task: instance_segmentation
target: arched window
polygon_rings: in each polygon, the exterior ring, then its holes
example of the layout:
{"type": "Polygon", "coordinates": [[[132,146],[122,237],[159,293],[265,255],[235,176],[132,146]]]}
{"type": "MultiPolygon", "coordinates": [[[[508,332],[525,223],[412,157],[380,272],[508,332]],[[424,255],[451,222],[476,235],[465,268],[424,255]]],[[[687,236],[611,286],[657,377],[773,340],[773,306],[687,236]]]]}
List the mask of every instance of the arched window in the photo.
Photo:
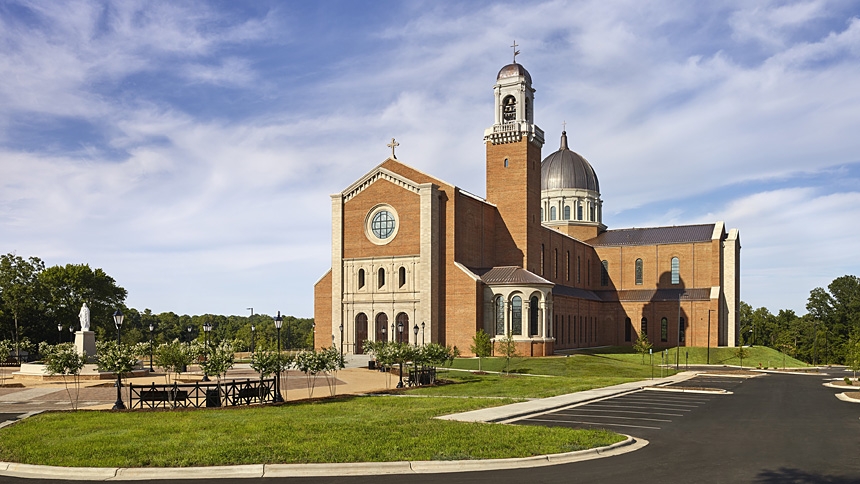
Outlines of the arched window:
{"type": "Polygon", "coordinates": [[[641,258],[640,259],[636,259],[635,264],[635,285],[643,285],[643,262],[641,258]]]}
{"type": "Polygon", "coordinates": [[[565,205],[563,211],[563,216],[564,220],[570,220],[571,211],[569,205],[565,205]]]}
{"type": "Polygon", "coordinates": [[[359,269],[358,274],[358,288],[360,289],[364,287],[365,285],[365,273],[364,269],[359,269]]]}
{"type": "Polygon", "coordinates": [[[388,341],[390,337],[388,334],[388,319],[387,314],[383,313],[378,313],[375,319],[375,325],[376,341],[388,341]]]}
{"type": "Polygon", "coordinates": [[[385,269],[381,267],[378,271],[378,288],[382,288],[385,284],[385,269]]]}
{"type": "Polygon", "coordinates": [[[625,318],[625,342],[630,342],[632,338],[632,323],[630,318],[628,317],[629,318],[625,318]]]}
{"type": "Polygon", "coordinates": [[[538,323],[539,309],[539,301],[537,296],[533,296],[530,301],[529,322],[529,336],[534,336],[538,334],[539,322],[538,323]]]}
{"type": "Polygon", "coordinates": [[[509,160],[510,159],[506,158],[504,160],[504,166],[506,169],[509,165],[509,160]]]}
{"type": "Polygon", "coordinates": [[[668,340],[668,321],[666,317],[661,318],[661,341],[663,342],[667,342],[668,340]]]}
{"type": "Polygon", "coordinates": [[[544,244],[541,244],[540,261],[540,271],[541,275],[544,275],[545,251],[545,249],[544,244]]]}
{"type": "Polygon", "coordinates": [[[502,120],[505,122],[510,122],[515,121],[516,117],[516,100],[514,96],[510,95],[505,97],[502,103],[502,120]]]}
{"type": "Polygon", "coordinates": [[[601,273],[601,286],[608,286],[609,282],[608,265],[609,265],[608,260],[603,260],[602,263],[601,268],[602,266],[601,273]]]}
{"type": "Polygon", "coordinates": [[[577,201],[577,218],[578,220],[582,220],[583,218],[583,208],[581,204],[581,202],[577,201]]]}
{"type": "Polygon", "coordinates": [[[522,299],[518,296],[513,296],[511,303],[511,333],[515,335],[522,335],[522,299]]]}
{"type": "Polygon", "coordinates": [[[399,287],[402,287],[401,288],[405,285],[406,281],[406,271],[405,267],[401,266],[399,269],[399,287]]]}
{"type": "Polygon", "coordinates": [[[504,301],[502,296],[496,296],[494,301],[495,323],[495,335],[505,335],[505,320],[504,301]]]}
{"type": "Polygon", "coordinates": [[[355,324],[355,354],[363,354],[363,344],[368,338],[368,316],[364,313],[360,313],[356,315],[355,324]]]}
{"type": "Polygon", "coordinates": [[[542,208],[541,207],[540,212],[541,221],[545,221],[544,213],[544,209],[542,208]]]}
{"type": "Polygon", "coordinates": [[[595,207],[592,205],[590,205],[590,209],[589,212],[590,216],[589,220],[592,221],[596,220],[595,219],[595,207]]]}
{"type": "Polygon", "coordinates": [[[647,318],[643,317],[641,320],[640,329],[640,337],[648,336],[647,335],[647,318]]]}
{"type": "Polygon", "coordinates": [[[674,256],[671,260],[671,284],[680,284],[679,265],[679,258],[674,256]]]}
{"type": "Polygon", "coordinates": [[[550,220],[556,220],[556,208],[557,207],[554,206],[550,207],[550,220]]]}
{"type": "Polygon", "coordinates": [[[409,334],[410,330],[409,323],[409,316],[405,313],[402,312],[397,314],[395,324],[396,322],[395,330],[397,333],[397,342],[409,342],[409,334]],[[402,331],[399,329],[402,328],[402,331]]]}
{"type": "Polygon", "coordinates": [[[566,253],[566,273],[565,271],[567,281],[570,281],[570,253],[568,250],[566,253]]]}

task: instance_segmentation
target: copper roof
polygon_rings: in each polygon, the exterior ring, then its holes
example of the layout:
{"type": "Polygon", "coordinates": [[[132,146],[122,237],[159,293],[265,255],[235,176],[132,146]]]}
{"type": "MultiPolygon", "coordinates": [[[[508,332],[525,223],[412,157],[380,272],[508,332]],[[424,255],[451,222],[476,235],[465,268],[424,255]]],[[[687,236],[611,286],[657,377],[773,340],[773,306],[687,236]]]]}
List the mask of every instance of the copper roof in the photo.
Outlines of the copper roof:
{"type": "Polygon", "coordinates": [[[645,289],[614,291],[597,291],[596,293],[599,298],[604,301],[639,302],[655,302],[678,301],[680,295],[681,301],[705,301],[710,300],[710,288],[688,288],[686,289],[645,289]]]}
{"type": "Polygon", "coordinates": [[[710,241],[716,224],[704,224],[702,225],[693,225],[647,228],[637,228],[610,230],[604,232],[585,242],[595,247],[604,246],[629,246],[663,244],[698,242],[710,241]]]}
{"type": "Polygon", "coordinates": [[[603,301],[595,292],[587,290],[571,287],[569,286],[557,285],[552,288],[553,295],[560,295],[595,301],[603,301]]]}
{"type": "Polygon", "coordinates": [[[469,269],[479,276],[484,283],[489,285],[508,284],[516,284],[531,285],[535,284],[552,285],[553,283],[535,274],[516,266],[498,266],[498,267],[479,269],[469,269]]]}
{"type": "Polygon", "coordinates": [[[497,76],[497,80],[505,78],[521,76],[524,77],[529,85],[532,83],[531,77],[527,70],[521,65],[517,63],[513,63],[505,66],[500,70],[497,76]]]}
{"type": "Polygon", "coordinates": [[[566,132],[562,132],[560,149],[546,157],[541,163],[541,190],[556,189],[579,188],[599,192],[599,183],[594,169],[585,158],[568,148],[566,132]]]}

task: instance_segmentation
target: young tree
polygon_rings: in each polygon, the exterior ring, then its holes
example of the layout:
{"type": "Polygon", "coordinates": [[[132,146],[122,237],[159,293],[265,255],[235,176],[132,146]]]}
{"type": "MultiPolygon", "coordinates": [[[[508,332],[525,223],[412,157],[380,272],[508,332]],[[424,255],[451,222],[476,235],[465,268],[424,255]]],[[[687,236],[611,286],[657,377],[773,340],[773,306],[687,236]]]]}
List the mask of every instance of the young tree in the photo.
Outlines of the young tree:
{"type": "Polygon", "coordinates": [[[60,374],[62,376],[65,388],[69,397],[73,410],[77,410],[80,390],[80,374],[86,362],[86,352],[82,355],[77,353],[77,349],[73,343],[62,343],[57,345],[40,345],[39,351],[42,356],[47,372],[52,375],[60,374]],[[74,391],[73,394],[69,384],[71,378],[74,391]]]}
{"type": "Polygon", "coordinates": [[[507,373],[509,373],[509,368],[512,358],[519,356],[518,353],[516,343],[514,339],[512,334],[508,333],[499,343],[499,351],[506,359],[504,370],[507,373]]]}
{"type": "Polygon", "coordinates": [[[648,338],[647,334],[639,334],[639,336],[634,343],[633,347],[636,352],[642,354],[642,364],[645,364],[644,358],[649,352],[653,347],[648,338]]]}
{"type": "Polygon", "coordinates": [[[739,359],[740,361],[740,366],[742,370],[743,368],[743,359],[748,356],[749,352],[745,346],[741,345],[737,347],[736,346],[734,353],[735,357],[739,359]]]}
{"type": "Polygon", "coordinates": [[[98,370],[118,374],[120,379],[132,371],[137,363],[137,354],[144,350],[143,346],[124,344],[117,344],[114,340],[96,342],[97,352],[96,358],[98,370]]]}
{"type": "Polygon", "coordinates": [[[854,328],[851,332],[845,348],[846,360],[847,365],[853,372],[855,381],[857,378],[857,371],[860,371],[860,329],[854,328]]]}
{"type": "Polygon", "coordinates": [[[227,371],[234,366],[234,348],[231,342],[223,341],[220,344],[210,347],[208,353],[208,357],[201,365],[204,374],[215,376],[219,387],[223,375],[225,376],[227,371]]]}
{"type": "Polygon", "coordinates": [[[476,355],[479,359],[479,366],[478,371],[482,371],[482,359],[490,356],[492,349],[492,343],[490,337],[483,329],[479,329],[476,333],[472,340],[472,344],[470,347],[470,351],[476,355]]]}
{"type": "Polygon", "coordinates": [[[171,383],[171,375],[175,375],[174,381],[178,379],[182,372],[186,370],[188,365],[190,365],[193,359],[193,355],[189,347],[177,340],[168,343],[164,343],[158,346],[154,354],[155,364],[165,370],[165,376],[167,385],[171,383]]]}

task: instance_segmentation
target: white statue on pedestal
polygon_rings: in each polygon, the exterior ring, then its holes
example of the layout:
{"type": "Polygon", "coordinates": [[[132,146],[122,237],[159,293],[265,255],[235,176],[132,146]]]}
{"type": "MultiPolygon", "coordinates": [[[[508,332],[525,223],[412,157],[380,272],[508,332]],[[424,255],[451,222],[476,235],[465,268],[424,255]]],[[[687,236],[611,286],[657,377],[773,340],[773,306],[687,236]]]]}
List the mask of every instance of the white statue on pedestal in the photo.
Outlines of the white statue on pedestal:
{"type": "Polygon", "coordinates": [[[81,331],[84,332],[90,331],[90,311],[85,302],[84,302],[79,313],[79,317],[81,325],[81,331]]]}

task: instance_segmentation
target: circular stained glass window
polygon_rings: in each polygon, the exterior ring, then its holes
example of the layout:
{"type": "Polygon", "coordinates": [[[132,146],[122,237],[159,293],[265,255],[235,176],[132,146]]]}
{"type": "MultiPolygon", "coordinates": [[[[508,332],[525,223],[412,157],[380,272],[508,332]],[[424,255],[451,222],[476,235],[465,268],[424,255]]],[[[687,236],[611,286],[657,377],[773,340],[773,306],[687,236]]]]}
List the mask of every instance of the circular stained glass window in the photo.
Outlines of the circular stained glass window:
{"type": "Polygon", "coordinates": [[[382,210],[374,214],[371,223],[371,230],[376,237],[380,239],[386,239],[392,235],[396,226],[396,221],[393,215],[388,210],[382,210]]]}

